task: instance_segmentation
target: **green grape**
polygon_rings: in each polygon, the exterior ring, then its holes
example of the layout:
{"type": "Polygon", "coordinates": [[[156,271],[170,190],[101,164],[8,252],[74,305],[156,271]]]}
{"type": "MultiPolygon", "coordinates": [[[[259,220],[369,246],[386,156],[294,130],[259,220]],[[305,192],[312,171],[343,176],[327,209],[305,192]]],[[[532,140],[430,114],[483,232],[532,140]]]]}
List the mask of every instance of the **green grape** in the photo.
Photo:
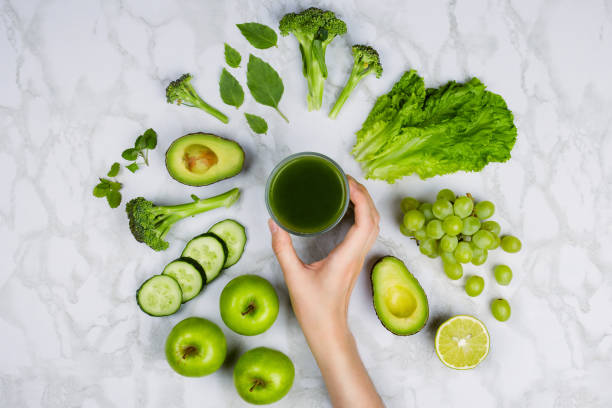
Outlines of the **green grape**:
{"type": "Polygon", "coordinates": [[[510,235],[506,235],[508,236],[504,236],[501,240],[501,244],[500,244],[503,250],[510,253],[515,253],[521,250],[522,245],[520,240],[514,236],[510,235]]]}
{"type": "Polygon", "coordinates": [[[485,283],[483,277],[473,275],[468,278],[465,283],[465,290],[468,295],[472,297],[478,296],[483,291],[485,283]]]}
{"type": "Polygon", "coordinates": [[[399,228],[401,233],[406,236],[411,237],[415,234],[412,231],[408,230],[404,224],[401,224],[399,228]]]}
{"type": "Polygon", "coordinates": [[[481,219],[485,219],[489,218],[494,214],[495,210],[495,206],[492,202],[488,201],[481,201],[476,204],[474,208],[474,211],[477,217],[481,219]]]}
{"type": "Polygon", "coordinates": [[[473,254],[472,250],[469,243],[465,242],[459,242],[456,248],[453,253],[456,260],[461,263],[467,263],[471,261],[473,254]]]}
{"type": "Polygon", "coordinates": [[[470,236],[477,232],[481,227],[481,223],[479,219],[474,216],[470,216],[463,219],[463,227],[462,234],[466,235],[470,235],[470,236]]]}
{"type": "Polygon", "coordinates": [[[472,237],[472,242],[478,247],[482,249],[488,249],[494,244],[495,240],[493,235],[491,232],[481,229],[475,233],[472,237]]]}
{"type": "Polygon", "coordinates": [[[495,299],[491,304],[491,311],[494,317],[499,321],[505,321],[509,319],[511,314],[511,309],[509,304],[507,300],[499,298],[501,299],[495,299]]]}
{"type": "Polygon", "coordinates": [[[434,219],[427,223],[426,229],[428,237],[436,240],[441,238],[444,234],[442,223],[440,220],[434,219]]]}
{"type": "Polygon", "coordinates": [[[453,214],[453,206],[450,201],[446,200],[437,200],[432,206],[432,211],[434,216],[439,219],[442,220],[449,216],[453,214]]]}
{"type": "Polygon", "coordinates": [[[496,280],[498,284],[506,286],[507,285],[511,282],[513,275],[511,268],[506,265],[501,264],[503,265],[499,265],[495,266],[494,271],[494,275],[496,280]]]}
{"type": "Polygon", "coordinates": [[[438,241],[434,239],[425,239],[425,240],[419,242],[419,249],[421,253],[431,258],[434,258],[438,256],[438,241]]]}
{"type": "Polygon", "coordinates": [[[489,247],[489,250],[493,250],[498,248],[500,245],[501,240],[500,239],[498,235],[493,234],[494,239],[494,243],[489,247]]]}
{"type": "Polygon", "coordinates": [[[460,279],[463,275],[463,270],[462,265],[455,260],[452,253],[442,253],[443,267],[445,273],[450,279],[455,280],[460,279]]]}
{"type": "Polygon", "coordinates": [[[471,198],[467,196],[461,196],[456,199],[454,203],[454,214],[462,218],[466,218],[473,212],[474,204],[471,198]]]}
{"type": "Polygon", "coordinates": [[[454,202],[456,197],[454,192],[452,190],[448,189],[443,189],[439,191],[437,195],[436,200],[446,200],[452,202],[454,202]]]}
{"type": "Polygon", "coordinates": [[[501,229],[500,225],[496,222],[491,220],[492,221],[486,221],[482,223],[482,229],[489,231],[496,235],[500,235],[501,229]]]}
{"type": "Polygon", "coordinates": [[[415,238],[420,241],[427,239],[428,239],[427,233],[425,228],[422,228],[414,232],[414,238],[415,238]]]}
{"type": "Polygon", "coordinates": [[[415,231],[421,229],[425,223],[425,216],[421,211],[417,210],[411,210],[405,213],[403,220],[403,223],[406,228],[411,231],[415,231]]]}
{"type": "Polygon", "coordinates": [[[473,251],[473,254],[471,262],[473,265],[478,266],[484,264],[486,261],[488,256],[488,252],[486,249],[482,249],[472,244],[471,247],[473,251]]]}
{"type": "Polygon", "coordinates": [[[455,236],[461,233],[463,229],[463,220],[459,217],[455,215],[452,215],[445,218],[442,225],[444,232],[448,235],[455,236]]]}
{"type": "Polygon", "coordinates": [[[401,202],[401,208],[404,213],[405,213],[411,210],[418,209],[420,202],[414,198],[412,197],[405,197],[401,202]]]}
{"type": "Polygon", "coordinates": [[[450,253],[454,251],[457,246],[458,242],[458,240],[456,236],[454,236],[444,235],[441,239],[439,243],[439,247],[441,251],[448,252],[450,253]]]}
{"type": "Polygon", "coordinates": [[[434,218],[434,216],[432,210],[432,204],[430,203],[422,203],[418,208],[424,215],[425,216],[425,220],[428,221],[434,218]]]}

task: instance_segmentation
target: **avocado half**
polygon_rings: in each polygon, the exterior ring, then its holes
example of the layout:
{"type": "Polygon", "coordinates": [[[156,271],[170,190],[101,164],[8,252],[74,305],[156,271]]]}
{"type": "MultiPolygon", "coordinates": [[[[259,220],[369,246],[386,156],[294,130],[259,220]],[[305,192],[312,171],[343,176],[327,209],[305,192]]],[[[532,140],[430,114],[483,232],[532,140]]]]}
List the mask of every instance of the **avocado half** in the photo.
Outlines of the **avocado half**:
{"type": "Polygon", "coordinates": [[[166,166],[169,173],[174,179],[184,184],[195,186],[205,186],[236,175],[242,170],[244,159],[244,152],[239,144],[231,140],[207,133],[192,133],[178,138],[171,144],[166,153],[166,166]]]}
{"type": "Polygon", "coordinates": [[[381,323],[391,332],[397,335],[412,335],[421,330],[426,324],[429,314],[429,309],[427,297],[419,282],[409,271],[402,261],[392,256],[386,256],[379,259],[372,268],[371,275],[374,308],[381,323]]]}

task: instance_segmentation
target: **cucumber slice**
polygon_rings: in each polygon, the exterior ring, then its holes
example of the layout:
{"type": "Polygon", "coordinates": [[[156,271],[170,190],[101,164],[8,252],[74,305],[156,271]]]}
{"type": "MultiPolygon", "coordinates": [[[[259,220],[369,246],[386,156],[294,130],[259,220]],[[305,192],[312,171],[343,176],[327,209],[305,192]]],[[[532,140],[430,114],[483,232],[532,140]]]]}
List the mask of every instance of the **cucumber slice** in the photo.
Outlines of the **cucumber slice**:
{"type": "Polygon", "coordinates": [[[205,233],[195,238],[188,242],[181,256],[191,258],[198,262],[203,268],[206,278],[206,282],[208,283],[218,276],[227,258],[227,248],[225,244],[220,238],[213,234],[209,233],[205,233]]]}
{"type": "Polygon", "coordinates": [[[192,299],[200,293],[205,283],[206,277],[202,268],[198,262],[190,258],[183,257],[175,260],[169,263],[163,270],[162,275],[166,275],[174,278],[178,282],[182,292],[182,304],[192,299]]]}
{"type": "Polygon", "coordinates": [[[226,245],[228,250],[228,256],[223,268],[227,268],[238,262],[243,253],[247,238],[244,226],[232,219],[227,219],[217,223],[210,228],[208,232],[213,233],[222,239],[226,245]]]}
{"type": "Polygon", "coordinates": [[[142,311],[152,316],[165,316],[170,315],[178,311],[182,302],[182,292],[179,284],[176,279],[165,275],[157,275],[150,278],[143,283],[136,293],[137,302],[142,311]]]}

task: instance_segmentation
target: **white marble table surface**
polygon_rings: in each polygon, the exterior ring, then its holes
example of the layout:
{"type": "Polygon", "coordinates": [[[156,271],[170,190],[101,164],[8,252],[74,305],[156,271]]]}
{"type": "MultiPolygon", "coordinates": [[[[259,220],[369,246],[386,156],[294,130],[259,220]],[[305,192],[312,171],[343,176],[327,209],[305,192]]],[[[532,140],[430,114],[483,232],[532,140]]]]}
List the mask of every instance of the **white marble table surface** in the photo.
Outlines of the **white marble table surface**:
{"type": "MultiPolygon", "coordinates": [[[[296,383],[278,407],[330,407],[320,374],[291,311],[283,278],[270,249],[262,187],[273,164],[288,154],[311,149],[329,155],[362,181],[362,173],[349,153],[355,134],[377,95],[386,92],[406,68],[417,68],[430,87],[476,75],[505,99],[517,118],[518,138],[509,163],[490,165],[478,174],[462,173],[423,181],[411,176],[393,185],[365,180],[382,215],[380,236],[369,258],[391,253],[403,259],[428,293],[432,316],[424,330],[411,337],[396,337],[382,327],[373,310],[367,272],[362,272],[350,305],[350,324],[375,385],[389,407],[612,407],[612,69],[612,1],[477,0],[451,1],[316,1],[320,7],[332,8],[348,23],[349,32],[327,50],[330,73],[322,112],[307,113],[299,52],[294,38],[281,38],[277,49],[254,50],[241,36],[233,24],[255,20],[275,27],[282,14],[309,6],[309,2],[272,1],[0,0],[0,407],[244,407],[231,382],[232,363],[240,353],[254,346],[270,346],[286,352],[296,364],[296,383]],[[429,199],[442,186],[496,202],[502,228],[523,238],[523,251],[517,255],[495,253],[484,267],[466,269],[485,275],[487,291],[476,299],[467,298],[460,283],[446,279],[438,262],[420,255],[414,243],[401,235],[397,229],[398,201],[404,194],[429,199]],[[204,214],[175,226],[169,250],[158,254],[131,238],[123,208],[114,210],[90,194],[97,177],[149,126],[159,131],[159,148],[151,154],[151,167],[134,174],[121,173],[125,198],[143,195],[161,203],[184,202],[192,192],[206,197],[238,185],[244,194],[236,207],[204,214]],[[183,242],[228,215],[247,225],[249,240],[243,259],[171,318],[151,318],[138,310],[133,295],[142,281],[178,255],[183,242]],[[173,139],[195,130],[212,132],[238,141],[246,151],[246,168],[239,176],[204,188],[191,188],[170,180],[163,164],[163,152],[173,139]],[[281,107],[292,122],[286,125],[271,109],[255,103],[249,95],[241,111],[222,105],[217,88],[225,40],[247,57],[250,51],[277,67],[286,85],[281,107]],[[221,323],[229,344],[228,363],[216,374],[200,379],[183,378],[170,371],[163,354],[164,339],[174,323],[194,314],[221,323]],[[268,278],[278,290],[282,308],[276,324],[263,335],[247,338],[232,333],[221,322],[217,304],[220,291],[232,277],[252,272],[268,278]],[[443,367],[433,351],[433,333],[443,317],[470,313],[483,320],[491,332],[491,354],[478,368],[464,373],[443,367]],[[372,43],[381,53],[385,71],[382,79],[367,78],[335,122],[325,115],[350,67],[350,43],[372,43]],[[194,73],[196,86],[208,101],[231,114],[229,126],[195,110],[166,104],[164,85],[184,72],[194,73]],[[502,324],[492,319],[487,306],[496,295],[508,298],[514,308],[511,320],[502,324]],[[515,280],[505,289],[491,282],[491,265],[506,261],[515,271],[515,280]],[[245,111],[265,116],[271,128],[267,136],[250,133],[242,116],[245,111]]],[[[301,256],[311,261],[325,255],[346,229],[346,225],[318,240],[295,240],[301,256]]],[[[244,85],[244,68],[237,73],[244,85]]]]}

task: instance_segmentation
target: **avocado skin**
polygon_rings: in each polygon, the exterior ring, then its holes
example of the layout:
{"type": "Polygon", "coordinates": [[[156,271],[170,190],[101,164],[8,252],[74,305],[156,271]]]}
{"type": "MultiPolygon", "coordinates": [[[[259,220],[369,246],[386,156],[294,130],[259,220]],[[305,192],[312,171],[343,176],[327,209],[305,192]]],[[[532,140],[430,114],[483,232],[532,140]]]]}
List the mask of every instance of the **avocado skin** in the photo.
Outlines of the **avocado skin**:
{"type": "MultiPolygon", "coordinates": [[[[194,132],[181,136],[173,141],[166,151],[165,156],[165,166],[170,176],[175,180],[182,184],[196,187],[210,185],[215,183],[238,175],[242,170],[244,163],[244,158],[245,154],[241,145],[235,141],[228,138],[225,138],[211,133],[201,132],[194,132]],[[200,183],[191,183],[176,175],[176,173],[180,173],[180,169],[176,172],[172,171],[173,165],[169,161],[169,155],[177,143],[182,142],[185,138],[203,135],[212,137],[221,143],[226,142],[235,146],[239,150],[237,150],[241,156],[239,169],[228,172],[229,175],[217,177],[200,183]]],[[[218,151],[214,153],[218,155],[218,151]]]]}
{"type": "Polygon", "coordinates": [[[392,258],[400,262],[405,265],[399,258],[390,255],[386,255],[379,258],[373,265],[370,271],[370,280],[373,297],[373,306],[377,317],[380,322],[388,331],[397,336],[405,336],[412,335],[417,333],[424,328],[428,320],[429,316],[429,309],[428,300],[424,290],[416,278],[408,271],[409,274],[413,277],[415,282],[418,287],[422,292],[426,302],[427,302],[426,313],[421,325],[415,327],[408,333],[397,333],[390,329],[383,320],[376,307],[375,296],[374,278],[373,275],[377,265],[388,258],[392,258]]]}

